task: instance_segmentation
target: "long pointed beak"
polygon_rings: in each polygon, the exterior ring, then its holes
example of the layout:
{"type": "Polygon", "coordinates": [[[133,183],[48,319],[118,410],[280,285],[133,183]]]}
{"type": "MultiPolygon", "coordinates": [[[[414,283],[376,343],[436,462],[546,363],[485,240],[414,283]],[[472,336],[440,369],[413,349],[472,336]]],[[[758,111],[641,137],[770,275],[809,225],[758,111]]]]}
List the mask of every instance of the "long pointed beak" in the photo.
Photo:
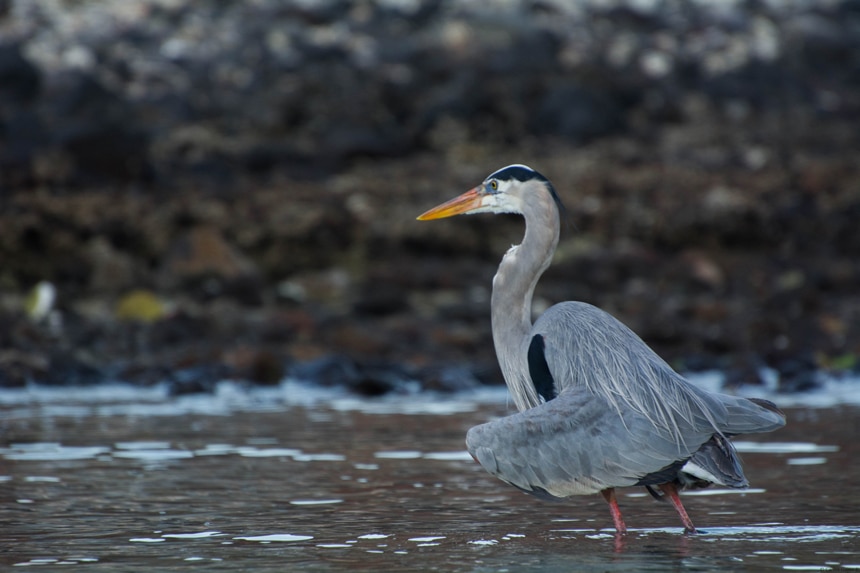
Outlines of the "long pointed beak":
{"type": "Polygon", "coordinates": [[[478,186],[454,198],[429,210],[417,217],[418,220],[430,220],[444,218],[467,213],[482,206],[483,193],[480,186],[478,186]]]}

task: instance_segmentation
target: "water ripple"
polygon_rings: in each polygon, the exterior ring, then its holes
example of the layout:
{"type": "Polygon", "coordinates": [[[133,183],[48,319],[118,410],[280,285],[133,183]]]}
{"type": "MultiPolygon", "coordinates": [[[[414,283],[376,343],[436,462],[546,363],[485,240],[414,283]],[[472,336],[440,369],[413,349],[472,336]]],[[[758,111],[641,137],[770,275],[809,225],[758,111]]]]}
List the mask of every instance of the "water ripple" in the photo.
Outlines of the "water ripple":
{"type": "Polygon", "coordinates": [[[776,454],[791,453],[818,453],[835,452],[839,451],[839,447],[834,445],[819,445],[814,443],[800,442],[758,442],[742,440],[732,441],[737,450],[742,453],[772,453],[776,454]]]}
{"type": "Polygon", "coordinates": [[[233,540],[261,542],[265,543],[272,542],[289,542],[306,541],[314,538],[313,536],[307,535],[298,535],[286,533],[282,533],[280,534],[272,534],[253,536],[234,537],[233,540]]]}

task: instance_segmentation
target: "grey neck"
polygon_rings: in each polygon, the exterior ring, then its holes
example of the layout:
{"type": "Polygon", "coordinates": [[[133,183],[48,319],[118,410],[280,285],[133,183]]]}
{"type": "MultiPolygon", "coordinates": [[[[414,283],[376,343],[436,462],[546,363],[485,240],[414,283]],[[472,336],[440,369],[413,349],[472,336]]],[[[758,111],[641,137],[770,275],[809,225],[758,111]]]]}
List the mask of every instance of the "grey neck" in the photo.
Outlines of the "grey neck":
{"type": "Polygon", "coordinates": [[[494,278],[491,305],[492,328],[495,348],[503,375],[517,407],[520,411],[539,405],[540,399],[530,379],[527,360],[527,352],[532,327],[531,312],[533,295],[538,279],[550,264],[559,239],[559,212],[551,196],[547,192],[545,197],[541,196],[522,207],[526,226],[525,236],[521,244],[513,247],[505,254],[494,278]]]}

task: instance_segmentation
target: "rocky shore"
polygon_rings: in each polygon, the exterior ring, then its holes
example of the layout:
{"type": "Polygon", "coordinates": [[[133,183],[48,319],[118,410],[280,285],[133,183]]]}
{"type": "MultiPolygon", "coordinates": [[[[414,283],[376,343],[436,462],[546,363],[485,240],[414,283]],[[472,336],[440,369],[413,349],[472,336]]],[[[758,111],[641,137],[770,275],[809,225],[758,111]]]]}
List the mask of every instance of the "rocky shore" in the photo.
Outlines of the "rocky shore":
{"type": "Polygon", "coordinates": [[[90,384],[116,379],[145,385],[168,381],[176,393],[206,391],[224,377],[271,385],[290,375],[371,395],[501,383],[492,348],[488,308],[491,277],[503,252],[522,237],[519,220],[484,216],[421,224],[414,216],[475,184],[505,163],[525,162],[551,177],[570,213],[555,262],[539,285],[536,311],[562,299],[586,300],[620,317],[679,370],[724,369],[731,384],[761,384],[761,367],[776,369],[784,392],[814,388],[822,371],[860,372],[860,5],[855,1],[753,2],[561,1],[273,1],[225,3],[214,0],[69,1],[0,0],[0,386],[90,384]]]}

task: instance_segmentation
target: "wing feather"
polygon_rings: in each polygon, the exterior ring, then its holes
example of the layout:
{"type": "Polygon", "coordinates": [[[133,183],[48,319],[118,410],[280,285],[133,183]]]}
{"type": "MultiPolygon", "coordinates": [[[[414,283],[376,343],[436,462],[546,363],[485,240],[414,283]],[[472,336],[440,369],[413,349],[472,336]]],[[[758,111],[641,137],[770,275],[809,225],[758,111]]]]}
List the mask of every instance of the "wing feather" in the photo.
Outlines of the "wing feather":
{"type": "Polygon", "coordinates": [[[770,403],[708,392],[695,386],[678,374],[625,325],[607,313],[589,304],[578,302],[565,302],[552,307],[534,324],[532,336],[543,336],[545,360],[558,392],[562,393],[571,388],[582,388],[609,401],[621,415],[629,409],[645,417],[652,427],[671,432],[677,445],[683,444],[706,429],[710,430],[705,442],[713,432],[729,435],[772,431],[785,425],[784,415],[770,403]]]}
{"type": "MultiPolygon", "coordinates": [[[[557,497],[597,492],[610,487],[634,486],[642,477],[661,469],[678,459],[678,448],[669,431],[654,430],[646,418],[633,411],[627,411],[622,417],[609,401],[584,391],[570,388],[551,401],[530,409],[472,428],[467,434],[467,448],[488,472],[525,491],[548,494],[557,497]]],[[[685,459],[693,455],[697,446],[680,450],[680,456],[685,459]]],[[[708,436],[704,434],[691,441],[707,440],[708,436]]]]}

